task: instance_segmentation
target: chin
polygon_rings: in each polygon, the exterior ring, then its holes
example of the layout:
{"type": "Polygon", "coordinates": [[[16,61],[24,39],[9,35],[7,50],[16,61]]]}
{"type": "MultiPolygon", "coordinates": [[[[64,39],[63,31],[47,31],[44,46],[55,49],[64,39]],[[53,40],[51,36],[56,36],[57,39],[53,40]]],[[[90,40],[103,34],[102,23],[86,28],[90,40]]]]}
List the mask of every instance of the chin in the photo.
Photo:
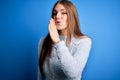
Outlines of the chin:
{"type": "Polygon", "coordinates": [[[58,31],[66,30],[66,28],[57,28],[58,31]]]}
{"type": "Polygon", "coordinates": [[[58,28],[56,29],[58,30],[62,30],[64,29],[58,28]]]}
{"type": "Polygon", "coordinates": [[[61,30],[65,29],[65,27],[59,26],[57,26],[57,30],[61,30]]]}
{"type": "Polygon", "coordinates": [[[65,28],[63,28],[59,26],[58,28],[57,26],[57,30],[63,30],[65,28]]]}

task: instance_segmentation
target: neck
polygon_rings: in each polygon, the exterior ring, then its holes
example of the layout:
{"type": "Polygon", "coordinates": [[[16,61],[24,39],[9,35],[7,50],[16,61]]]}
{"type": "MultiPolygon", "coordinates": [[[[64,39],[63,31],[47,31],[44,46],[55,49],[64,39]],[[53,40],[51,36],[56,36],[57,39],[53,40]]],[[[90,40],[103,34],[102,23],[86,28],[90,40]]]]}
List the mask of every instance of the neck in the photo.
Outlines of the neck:
{"type": "Polygon", "coordinates": [[[59,31],[59,35],[67,36],[67,30],[59,30],[58,33],[59,31]]]}

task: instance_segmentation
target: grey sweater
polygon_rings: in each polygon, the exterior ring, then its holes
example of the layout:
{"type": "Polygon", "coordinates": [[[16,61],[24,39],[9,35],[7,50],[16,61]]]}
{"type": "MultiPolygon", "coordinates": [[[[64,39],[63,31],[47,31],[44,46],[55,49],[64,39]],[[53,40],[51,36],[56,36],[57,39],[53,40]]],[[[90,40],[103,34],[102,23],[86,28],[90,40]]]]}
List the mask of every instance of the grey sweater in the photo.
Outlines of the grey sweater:
{"type": "MultiPolygon", "coordinates": [[[[51,54],[49,66],[48,65],[48,59],[45,60],[45,63],[43,67],[46,79],[47,80],[81,80],[81,77],[82,73],[87,61],[91,47],[91,39],[87,37],[83,38],[77,38],[73,37],[71,41],[70,47],[66,46],[66,37],[64,36],[60,36],[61,41],[60,42],[55,44],[52,51],[52,54],[51,54]]],[[[41,49],[44,39],[43,37],[42,39],[40,39],[38,48],[38,52],[39,54],[41,50],[41,49]]],[[[39,67],[38,68],[38,80],[42,80],[39,67]]],[[[41,54],[37,55],[39,56],[41,54]]]]}

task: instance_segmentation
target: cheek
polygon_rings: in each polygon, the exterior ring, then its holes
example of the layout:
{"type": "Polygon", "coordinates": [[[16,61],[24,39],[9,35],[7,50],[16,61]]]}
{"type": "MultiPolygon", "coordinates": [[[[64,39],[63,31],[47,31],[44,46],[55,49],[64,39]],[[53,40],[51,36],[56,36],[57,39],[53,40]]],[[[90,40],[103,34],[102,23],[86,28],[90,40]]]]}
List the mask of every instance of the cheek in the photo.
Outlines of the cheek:
{"type": "Polygon", "coordinates": [[[68,22],[66,20],[65,24],[66,28],[68,26],[68,22]]]}
{"type": "Polygon", "coordinates": [[[64,23],[67,27],[68,24],[67,17],[65,17],[64,19],[64,23]]]}
{"type": "Polygon", "coordinates": [[[67,18],[65,21],[65,24],[67,27],[68,23],[67,18]]]}

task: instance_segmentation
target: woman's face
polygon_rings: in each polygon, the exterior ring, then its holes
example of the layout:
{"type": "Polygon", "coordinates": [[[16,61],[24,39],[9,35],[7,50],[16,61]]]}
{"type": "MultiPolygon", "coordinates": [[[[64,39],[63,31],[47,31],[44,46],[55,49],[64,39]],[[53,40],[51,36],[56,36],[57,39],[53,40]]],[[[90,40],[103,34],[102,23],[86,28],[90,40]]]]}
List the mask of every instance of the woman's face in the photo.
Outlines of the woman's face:
{"type": "Polygon", "coordinates": [[[57,30],[65,30],[67,27],[67,14],[66,10],[63,5],[62,5],[58,3],[55,7],[53,13],[53,18],[55,21],[55,25],[56,23],[57,30]]]}

